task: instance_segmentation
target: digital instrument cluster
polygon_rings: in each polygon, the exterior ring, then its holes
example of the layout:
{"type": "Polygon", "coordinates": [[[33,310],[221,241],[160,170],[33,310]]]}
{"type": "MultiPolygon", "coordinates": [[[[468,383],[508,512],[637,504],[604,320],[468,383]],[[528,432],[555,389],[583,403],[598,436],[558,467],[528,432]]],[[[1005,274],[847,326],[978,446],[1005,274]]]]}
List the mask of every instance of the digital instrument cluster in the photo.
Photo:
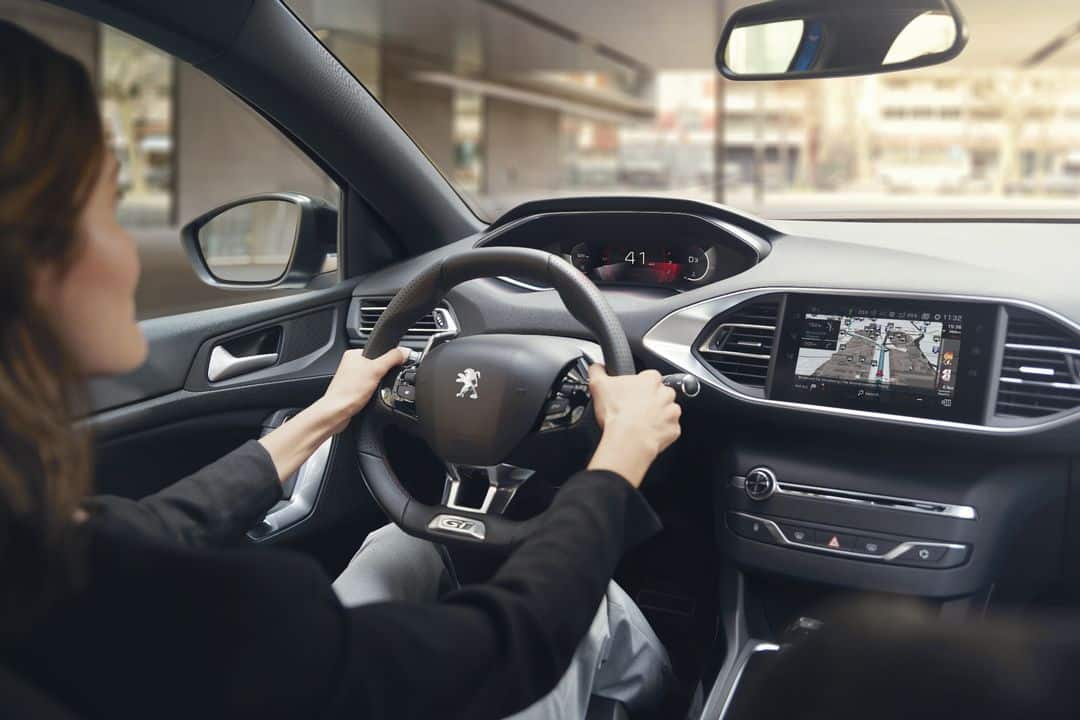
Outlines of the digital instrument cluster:
{"type": "MultiPolygon", "coordinates": [[[[730,224],[705,215],[677,211],[601,210],[563,210],[497,221],[477,243],[477,247],[522,247],[542,250],[564,258],[598,285],[619,285],[629,287],[657,287],[677,292],[689,290],[733,276],[751,268],[768,254],[769,243],[730,224]]],[[[531,287],[535,285],[508,278],[531,287]]]]}
{"type": "Polygon", "coordinates": [[[545,248],[549,252],[560,255],[595,282],[608,284],[613,283],[666,286],[679,288],[688,287],[708,282],[717,274],[718,262],[716,247],[685,243],[661,241],[635,244],[627,243],[579,242],[569,246],[561,242],[545,248]]]}

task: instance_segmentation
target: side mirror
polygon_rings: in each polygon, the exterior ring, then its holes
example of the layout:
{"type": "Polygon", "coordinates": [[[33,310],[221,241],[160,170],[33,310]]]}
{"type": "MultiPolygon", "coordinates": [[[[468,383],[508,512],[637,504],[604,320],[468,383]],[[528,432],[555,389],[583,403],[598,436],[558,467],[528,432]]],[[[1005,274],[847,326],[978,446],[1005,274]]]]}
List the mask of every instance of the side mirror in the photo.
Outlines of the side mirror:
{"type": "Polygon", "coordinates": [[[328,254],[336,251],[337,229],[337,211],[325,201],[294,193],[268,193],[238,200],[201,215],[184,226],[181,231],[182,243],[197,275],[206,283],[217,287],[238,289],[303,288],[321,271],[328,254]]]}
{"type": "Polygon", "coordinates": [[[716,56],[717,67],[725,77],[734,80],[798,79],[863,75],[898,71],[943,63],[957,56],[968,42],[967,28],[953,0],[775,0],[742,8],[731,15],[724,28],[716,56]]]}

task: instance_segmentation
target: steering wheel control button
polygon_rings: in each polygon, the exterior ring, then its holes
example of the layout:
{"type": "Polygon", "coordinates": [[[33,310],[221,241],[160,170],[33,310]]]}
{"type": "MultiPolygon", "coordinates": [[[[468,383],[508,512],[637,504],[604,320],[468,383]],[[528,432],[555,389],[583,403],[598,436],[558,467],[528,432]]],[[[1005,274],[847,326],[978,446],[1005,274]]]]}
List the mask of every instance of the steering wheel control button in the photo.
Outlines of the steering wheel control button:
{"type": "Polygon", "coordinates": [[[590,398],[587,384],[581,381],[581,373],[587,373],[587,367],[579,361],[576,366],[567,371],[555,385],[556,389],[544,405],[540,430],[542,432],[566,428],[577,424],[583,417],[590,398]]]}
{"type": "Polygon", "coordinates": [[[390,389],[384,388],[380,391],[380,397],[385,405],[411,416],[415,416],[416,386],[415,387],[416,366],[406,366],[398,372],[390,389]]]}
{"type": "Polygon", "coordinates": [[[567,398],[558,396],[546,403],[545,416],[548,420],[560,419],[569,415],[571,411],[570,401],[567,398]]]}
{"type": "Polygon", "coordinates": [[[744,489],[748,497],[755,501],[763,501],[769,499],[777,491],[777,479],[773,471],[766,467],[756,467],[746,474],[744,482],[744,489]]]}
{"type": "Polygon", "coordinates": [[[696,376],[684,372],[665,376],[662,379],[663,384],[676,390],[678,395],[685,398],[692,398],[697,396],[700,392],[701,387],[700,382],[696,376]]]}
{"type": "Polygon", "coordinates": [[[728,512],[728,523],[733,532],[742,537],[772,544],[776,541],[769,529],[767,521],[760,519],[750,517],[737,513],[728,512]]]}

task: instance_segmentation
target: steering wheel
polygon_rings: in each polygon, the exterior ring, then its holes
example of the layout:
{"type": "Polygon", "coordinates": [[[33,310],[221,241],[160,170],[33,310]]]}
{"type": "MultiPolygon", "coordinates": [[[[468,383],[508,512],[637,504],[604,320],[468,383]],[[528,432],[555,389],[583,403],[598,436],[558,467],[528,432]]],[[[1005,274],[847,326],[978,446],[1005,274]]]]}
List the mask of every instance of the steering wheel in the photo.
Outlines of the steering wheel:
{"type": "Polygon", "coordinates": [[[393,298],[373,329],[363,355],[373,359],[395,347],[407,329],[437,306],[451,288],[469,280],[510,275],[554,288],[571,315],[593,333],[603,357],[596,357],[596,344],[573,338],[520,334],[480,334],[460,337],[452,333],[433,336],[422,354],[387,376],[357,423],[357,445],[360,468],[368,488],[385,513],[408,534],[441,542],[458,542],[505,550],[513,548],[538,527],[544,514],[522,521],[503,515],[518,488],[532,476],[540,464],[566,456],[566,448],[594,444],[599,434],[588,394],[588,362],[603,360],[610,375],[635,373],[632,352],[619,321],[595,285],[561,257],[529,248],[483,248],[442,259],[419,274],[393,298]],[[384,434],[391,424],[425,441],[447,468],[441,503],[432,505],[416,500],[399,480],[387,460],[384,434]],[[481,484],[484,499],[470,504],[463,497],[464,483],[481,484]]]}

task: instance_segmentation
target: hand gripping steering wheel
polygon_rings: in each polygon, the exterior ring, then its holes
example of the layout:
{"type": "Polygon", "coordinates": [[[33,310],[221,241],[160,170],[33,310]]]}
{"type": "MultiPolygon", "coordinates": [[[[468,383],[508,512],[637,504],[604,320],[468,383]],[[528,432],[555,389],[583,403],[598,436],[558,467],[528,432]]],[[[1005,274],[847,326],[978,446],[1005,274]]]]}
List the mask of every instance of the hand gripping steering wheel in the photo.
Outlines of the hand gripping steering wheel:
{"type": "MultiPolygon", "coordinates": [[[[503,514],[515,493],[544,459],[559,456],[560,448],[594,442],[598,434],[588,392],[587,362],[602,359],[587,351],[588,342],[572,338],[521,334],[483,334],[460,336],[448,334],[434,336],[420,358],[389,374],[357,422],[358,455],[362,474],[376,501],[392,520],[409,534],[442,542],[457,541],[501,549],[513,548],[541,523],[543,515],[517,521],[503,514]],[[384,433],[392,425],[424,440],[448,468],[441,503],[429,505],[411,496],[387,462],[384,433]],[[470,504],[460,498],[463,481],[488,481],[481,501],[470,504]]],[[[436,307],[452,287],[477,278],[511,276],[554,288],[569,312],[591,332],[599,344],[609,375],[634,374],[633,357],[622,326],[597,288],[563,258],[539,250],[516,248],[483,248],[442,259],[418,275],[393,298],[372,331],[363,355],[373,359],[395,347],[408,328],[436,307]]]]}

